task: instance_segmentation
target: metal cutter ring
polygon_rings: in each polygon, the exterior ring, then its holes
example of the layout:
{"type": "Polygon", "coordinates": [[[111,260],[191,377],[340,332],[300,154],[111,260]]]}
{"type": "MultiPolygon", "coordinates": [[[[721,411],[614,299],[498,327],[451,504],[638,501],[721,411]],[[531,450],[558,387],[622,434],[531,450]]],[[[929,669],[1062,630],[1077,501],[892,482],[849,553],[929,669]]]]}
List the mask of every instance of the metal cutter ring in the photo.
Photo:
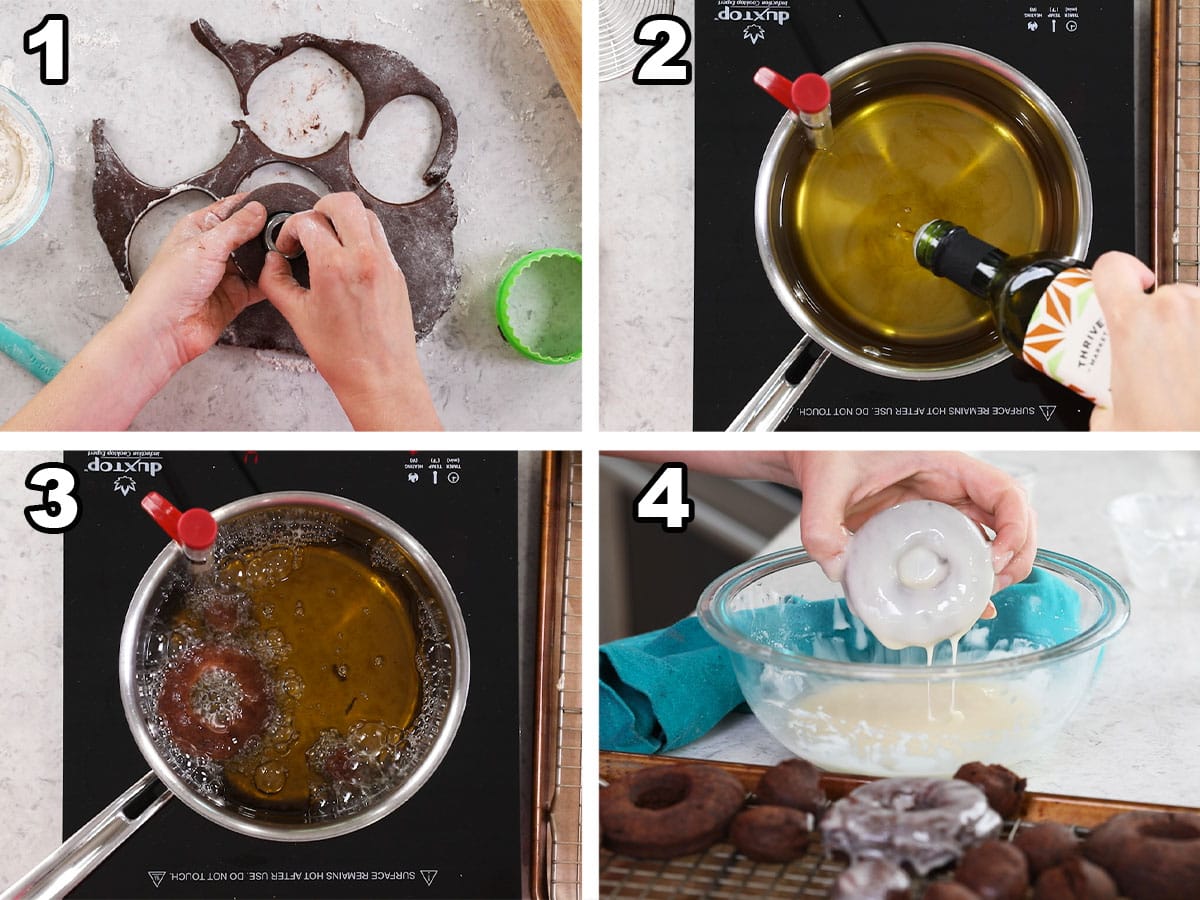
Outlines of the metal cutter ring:
{"type": "Polygon", "coordinates": [[[298,258],[304,255],[304,250],[301,245],[293,254],[287,254],[277,248],[275,238],[284,223],[293,213],[284,211],[276,213],[268,219],[263,232],[264,241],[268,251],[276,251],[289,260],[298,258]]]}

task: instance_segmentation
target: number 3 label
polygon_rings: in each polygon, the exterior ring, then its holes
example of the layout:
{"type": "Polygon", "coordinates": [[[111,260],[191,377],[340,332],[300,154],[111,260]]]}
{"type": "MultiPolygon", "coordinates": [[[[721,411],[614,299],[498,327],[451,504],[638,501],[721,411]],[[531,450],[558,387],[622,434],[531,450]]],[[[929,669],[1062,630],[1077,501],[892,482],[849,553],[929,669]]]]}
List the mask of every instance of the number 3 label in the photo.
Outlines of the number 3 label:
{"type": "Polygon", "coordinates": [[[683,463],[664,463],[633,501],[633,517],[636,522],[659,523],[665,532],[685,532],[688,523],[694,519],[695,503],[687,497],[687,468],[683,463]]]}
{"type": "Polygon", "coordinates": [[[27,522],[40,533],[57,534],[67,531],[77,523],[79,508],[75,493],[78,483],[77,474],[69,467],[60,463],[43,463],[31,469],[26,478],[25,487],[41,493],[41,504],[25,507],[24,514],[27,522]]]}
{"type": "Polygon", "coordinates": [[[690,45],[691,35],[687,23],[681,18],[671,15],[652,15],[640,21],[634,33],[634,42],[655,47],[636,64],[632,77],[634,84],[645,85],[671,84],[680,85],[690,84],[692,79],[692,63],[681,58],[690,45]]]}

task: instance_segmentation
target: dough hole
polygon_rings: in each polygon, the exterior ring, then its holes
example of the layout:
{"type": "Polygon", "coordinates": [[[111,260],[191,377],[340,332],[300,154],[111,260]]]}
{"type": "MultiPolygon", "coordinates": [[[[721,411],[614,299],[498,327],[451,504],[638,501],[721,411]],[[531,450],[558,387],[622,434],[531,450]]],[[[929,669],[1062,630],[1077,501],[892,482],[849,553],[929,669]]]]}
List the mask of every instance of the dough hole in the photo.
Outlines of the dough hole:
{"type": "Polygon", "coordinates": [[[130,269],[135,282],[139,281],[168,233],[181,218],[214,202],[212,197],[200,190],[188,190],[169,196],[147,210],[135,226],[129,240],[129,259],[130,269]]]}
{"type": "Polygon", "coordinates": [[[357,134],[364,116],[364,99],[360,85],[352,73],[326,53],[310,48],[301,49],[271,65],[256,78],[247,94],[248,124],[270,149],[295,157],[308,157],[322,153],[335,145],[343,133],[357,134]]]}
{"type": "Polygon", "coordinates": [[[282,182],[296,184],[307,189],[320,196],[333,192],[332,188],[320,178],[306,169],[290,163],[270,163],[253,170],[238,186],[236,192],[249,192],[269,184],[282,182]]]}
{"type": "Polygon", "coordinates": [[[423,180],[423,175],[435,155],[441,136],[441,122],[436,109],[425,97],[407,95],[395,99],[380,110],[362,141],[352,141],[350,149],[351,164],[355,175],[364,188],[380,199],[393,203],[412,202],[428,194],[432,190],[423,180]]]}

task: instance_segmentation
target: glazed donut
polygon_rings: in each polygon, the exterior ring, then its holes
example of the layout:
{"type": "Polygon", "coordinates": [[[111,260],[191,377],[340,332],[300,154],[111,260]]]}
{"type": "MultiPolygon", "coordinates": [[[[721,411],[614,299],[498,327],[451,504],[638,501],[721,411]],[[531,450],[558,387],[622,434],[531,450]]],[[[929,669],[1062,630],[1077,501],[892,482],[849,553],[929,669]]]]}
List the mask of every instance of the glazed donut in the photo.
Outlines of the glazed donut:
{"type": "Polygon", "coordinates": [[[1028,867],[1024,854],[1009,842],[990,838],[967,849],[958,863],[954,875],[955,881],[968,887],[984,900],[1024,900],[1029,883],[1028,867]]]}
{"type": "Polygon", "coordinates": [[[717,767],[699,764],[646,767],[600,790],[600,823],[605,842],[613,851],[638,858],[665,859],[703,851],[725,835],[730,821],[745,801],[745,788],[736,777],[717,767]]]}
{"type": "Polygon", "coordinates": [[[973,784],[983,790],[991,807],[1005,819],[1012,819],[1018,816],[1023,802],[1027,781],[1002,765],[977,762],[970,762],[960,766],[953,777],[973,784]]]}
{"type": "Polygon", "coordinates": [[[1085,857],[1105,869],[1116,883],[1122,895],[1135,900],[1186,900],[1200,896],[1200,814],[1136,811],[1117,814],[1094,829],[1083,843],[1082,850],[1085,857]]]}
{"type": "Polygon", "coordinates": [[[744,808],[735,815],[729,827],[729,839],[742,854],[755,861],[780,863],[792,861],[802,856],[810,841],[813,818],[811,814],[790,807],[766,805],[744,808]]]}
{"type": "Polygon", "coordinates": [[[239,650],[202,643],[168,664],[157,706],[158,712],[176,745],[185,753],[219,761],[231,758],[240,752],[248,740],[263,730],[271,709],[271,699],[264,670],[255,658],[239,650]]]}
{"type": "Polygon", "coordinates": [[[897,865],[881,858],[856,861],[837,876],[829,900],[908,900],[911,880],[907,873],[897,865]]]}
{"type": "Polygon", "coordinates": [[[783,761],[767,770],[761,775],[754,792],[759,802],[766,805],[785,806],[819,815],[823,812],[827,802],[826,794],[820,783],[821,773],[812,763],[799,757],[783,761]]]}
{"type": "Polygon", "coordinates": [[[894,650],[916,645],[931,650],[939,641],[964,635],[982,615],[991,595],[994,579],[990,546],[976,524],[950,505],[926,500],[904,502],[874,515],[850,538],[846,554],[843,582],[849,607],[883,645],[894,650]]]}
{"type": "Polygon", "coordinates": [[[893,778],[871,782],[857,788],[832,806],[819,825],[826,849],[843,852],[853,861],[863,858],[883,858],[898,864],[908,863],[914,870],[923,875],[960,857],[966,848],[996,835],[1002,825],[999,815],[989,807],[983,792],[973,785],[954,779],[915,778],[893,778]]]}

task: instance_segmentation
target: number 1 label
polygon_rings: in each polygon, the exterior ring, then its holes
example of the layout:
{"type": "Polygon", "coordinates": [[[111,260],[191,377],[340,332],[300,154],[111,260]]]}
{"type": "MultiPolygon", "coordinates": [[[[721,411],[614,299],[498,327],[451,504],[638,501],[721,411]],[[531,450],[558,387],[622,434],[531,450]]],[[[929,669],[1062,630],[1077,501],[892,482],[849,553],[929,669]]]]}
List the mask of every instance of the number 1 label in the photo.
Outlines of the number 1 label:
{"type": "Polygon", "coordinates": [[[40,54],[40,80],[44,85],[63,85],[67,83],[69,54],[68,41],[68,20],[66,14],[46,14],[38,25],[24,33],[24,52],[28,54],[40,54]]]}

